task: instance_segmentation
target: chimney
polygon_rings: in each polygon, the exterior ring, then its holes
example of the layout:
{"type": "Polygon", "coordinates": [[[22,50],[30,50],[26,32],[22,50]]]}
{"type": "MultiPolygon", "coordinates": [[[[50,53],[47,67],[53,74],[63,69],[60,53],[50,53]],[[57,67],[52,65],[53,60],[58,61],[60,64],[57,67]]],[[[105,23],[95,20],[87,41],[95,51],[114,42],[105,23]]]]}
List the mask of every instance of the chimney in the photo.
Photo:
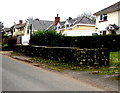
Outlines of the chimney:
{"type": "Polygon", "coordinates": [[[58,13],[56,18],[55,16],[55,27],[58,23],[59,21],[60,23],[60,17],[58,17],[58,13]]]}
{"type": "Polygon", "coordinates": [[[19,24],[22,24],[24,22],[21,20],[19,20],[19,24]]]}

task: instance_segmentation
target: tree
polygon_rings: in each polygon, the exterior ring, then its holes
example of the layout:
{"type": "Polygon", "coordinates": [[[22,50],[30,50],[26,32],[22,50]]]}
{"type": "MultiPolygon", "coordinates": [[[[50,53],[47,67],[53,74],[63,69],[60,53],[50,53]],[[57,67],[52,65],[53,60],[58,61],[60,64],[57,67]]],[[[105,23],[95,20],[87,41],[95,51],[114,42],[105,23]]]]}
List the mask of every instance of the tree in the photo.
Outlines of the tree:
{"type": "Polygon", "coordinates": [[[79,17],[83,17],[84,16],[89,18],[95,22],[96,22],[96,17],[90,12],[84,12],[80,15],[77,16],[79,17]]]}
{"type": "Polygon", "coordinates": [[[5,34],[3,29],[4,27],[3,23],[0,21],[0,36],[3,36],[5,34]]]}

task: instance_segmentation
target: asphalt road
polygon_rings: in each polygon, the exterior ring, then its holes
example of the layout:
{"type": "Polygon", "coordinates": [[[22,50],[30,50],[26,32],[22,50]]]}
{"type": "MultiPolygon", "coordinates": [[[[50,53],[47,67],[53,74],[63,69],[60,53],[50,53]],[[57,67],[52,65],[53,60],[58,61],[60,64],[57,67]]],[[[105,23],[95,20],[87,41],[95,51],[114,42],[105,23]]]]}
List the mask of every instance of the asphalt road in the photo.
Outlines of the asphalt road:
{"type": "Polygon", "coordinates": [[[0,93],[2,90],[2,55],[0,55],[0,93]]]}
{"type": "MultiPolygon", "coordinates": [[[[43,68],[38,68],[26,63],[20,62],[17,60],[12,59],[7,56],[2,55],[2,91],[104,91],[98,88],[94,87],[93,87],[82,82],[71,78],[64,75],[60,74],[59,73],[46,70],[42,69],[43,68]]],[[[1,53],[0,55],[1,57],[1,53]]]]}

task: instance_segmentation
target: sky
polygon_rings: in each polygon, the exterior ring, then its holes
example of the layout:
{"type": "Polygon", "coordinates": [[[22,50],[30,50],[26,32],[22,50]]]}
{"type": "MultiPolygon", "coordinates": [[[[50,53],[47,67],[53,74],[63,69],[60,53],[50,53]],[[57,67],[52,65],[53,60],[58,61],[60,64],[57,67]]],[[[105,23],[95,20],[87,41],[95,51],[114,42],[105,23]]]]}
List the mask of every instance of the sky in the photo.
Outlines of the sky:
{"type": "Polygon", "coordinates": [[[23,20],[23,21],[31,17],[35,19],[37,18],[41,20],[47,20],[54,21],[54,17],[58,14],[59,14],[60,20],[63,21],[70,17],[75,18],[81,14],[85,12],[91,12],[92,14],[101,10],[119,1],[120,1],[120,0],[0,0],[0,12],[1,10],[0,17],[0,21],[2,21],[3,22],[5,27],[10,27],[14,25],[14,21],[15,23],[19,23],[19,20],[23,20]]]}

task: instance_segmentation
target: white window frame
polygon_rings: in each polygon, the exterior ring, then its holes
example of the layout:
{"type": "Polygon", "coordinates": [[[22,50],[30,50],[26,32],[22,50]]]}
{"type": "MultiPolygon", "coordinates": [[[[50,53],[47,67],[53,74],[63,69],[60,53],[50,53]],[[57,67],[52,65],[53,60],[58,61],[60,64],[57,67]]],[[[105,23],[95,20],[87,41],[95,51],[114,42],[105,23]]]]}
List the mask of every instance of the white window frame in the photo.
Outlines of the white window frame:
{"type": "Polygon", "coordinates": [[[98,22],[102,22],[107,21],[108,17],[108,15],[107,14],[103,14],[101,15],[100,16],[100,21],[98,22]],[[105,18],[106,16],[106,20],[105,18]]]}

